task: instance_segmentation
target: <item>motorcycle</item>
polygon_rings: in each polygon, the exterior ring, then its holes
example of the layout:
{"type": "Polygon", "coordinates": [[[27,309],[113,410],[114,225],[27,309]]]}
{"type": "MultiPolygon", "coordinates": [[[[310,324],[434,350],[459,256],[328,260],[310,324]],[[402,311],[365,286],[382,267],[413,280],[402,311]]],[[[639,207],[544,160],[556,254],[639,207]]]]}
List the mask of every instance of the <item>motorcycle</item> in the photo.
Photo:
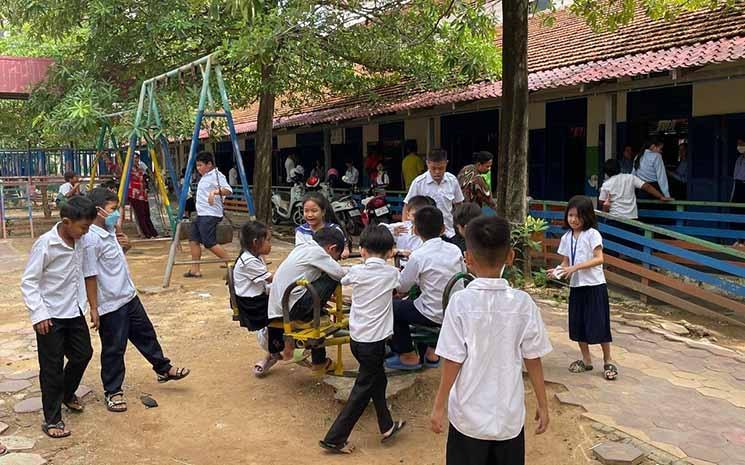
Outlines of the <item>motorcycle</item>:
{"type": "Polygon", "coordinates": [[[353,195],[346,195],[331,201],[331,205],[335,215],[340,223],[341,223],[349,234],[354,235],[359,235],[364,227],[359,206],[352,196],[353,195]]]}
{"type": "Polygon", "coordinates": [[[362,199],[363,210],[362,215],[362,221],[365,226],[371,224],[375,225],[383,223],[390,224],[392,221],[392,213],[389,205],[386,199],[386,194],[384,188],[379,187],[375,187],[370,189],[366,198],[362,199]]]}
{"type": "Polygon", "coordinates": [[[306,188],[301,174],[299,173],[292,178],[294,184],[290,191],[278,191],[273,194],[271,200],[272,205],[271,212],[272,224],[279,224],[281,220],[289,221],[298,226],[304,224],[304,214],[302,204],[302,200],[306,192],[306,188]]]}

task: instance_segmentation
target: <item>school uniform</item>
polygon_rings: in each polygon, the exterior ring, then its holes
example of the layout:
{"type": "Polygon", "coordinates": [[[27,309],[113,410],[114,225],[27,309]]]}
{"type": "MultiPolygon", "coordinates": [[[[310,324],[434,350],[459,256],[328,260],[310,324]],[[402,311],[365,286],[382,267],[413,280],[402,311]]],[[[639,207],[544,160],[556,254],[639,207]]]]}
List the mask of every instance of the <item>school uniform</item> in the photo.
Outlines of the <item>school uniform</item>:
{"type": "Polygon", "coordinates": [[[58,230],[61,223],[57,223],[51,230],[39,237],[32,249],[22,278],[21,291],[33,325],[51,319],[52,325],[46,335],[36,334],[40,372],[40,381],[44,416],[46,424],[55,424],[61,421],[61,403],[73,400],[85,370],[93,354],[88,327],[84,316],[87,300],[83,274],[84,258],[82,246],[78,240],[71,248],[60,236],[58,230]]]}
{"type": "Polygon", "coordinates": [[[255,331],[265,328],[268,324],[268,317],[267,313],[270,283],[268,281],[271,277],[263,258],[254,255],[248,251],[243,251],[236,261],[232,271],[241,327],[245,327],[250,331],[255,331]]]}
{"type": "MultiPolygon", "coordinates": [[[[610,312],[607,287],[602,264],[591,268],[577,271],[570,277],[569,314],[569,335],[571,340],[591,344],[607,343],[612,342],[610,326],[610,312]]],[[[594,250],[598,247],[602,247],[602,237],[596,229],[591,228],[580,233],[579,237],[575,239],[571,230],[562,236],[559,248],[558,254],[568,258],[570,266],[583,263],[593,258],[594,250]]]]}
{"type": "MultiPolygon", "coordinates": [[[[646,183],[650,184],[663,194],[666,197],[670,197],[669,185],[664,162],[660,154],[646,149],[640,156],[639,161],[639,167],[634,169],[632,174],[636,176],[646,183]]],[[[650,199],[653,197],[644,191],[639,191],[638,198],[650,199]]]]}
{"type": "Polygon", "coordinates": [[[428,170],[416,178],[413,182],[404,200],[405,205],[413,197],[418,195],[427,196],[435,200],[437,208],[442,211],[445,228],[445,234],[449,239],[455,235],[455,230],[453,224],[453,205],[464,201],[464,197],[460,185],[456,176],[451,173],[446,172],[440,183],[435,182],[428,170]]]}
{"type": "Polygon", "coordinates": [[[522,366],[523,359],[535,359],[547,355],[552,348],[538,308],[527,293],[510,287],[506,280],[479,278],[471,282],[467,288],[454,294],[445,314],[436,351],[438,356],[462,365],[448,398],[448,414],[450,425],[446,453],[448,465],[470,465],[493,464],[522,465],[524,461],[524,441],[525,405],[522,366]]]}
{"type": "MultiPolygon", "coordinates": [[[[308,223],[304,223],[295,229],[295,245],[306,243],[312,240],[314,232],[308,223]]],[[[340,232],[346,237],[342,228],[338,224],[334,223],[326,223],[323,227],[334,228],[340,232]]]]}
{"type": "Polygon", "coordinates": [[[327,444],[340,445],[345,444],[353,428],[372,399],[377,416],[379,429],[382,435],[393,427],[393,421],[386,402],[386,394],[387,381],[384,364],[385,356],[385,342],[393,333],[393,323],[392,293],[399,285],[399,271],[380,258],[368,258],[364,264],[353,266],[341,281],[342,285],[352,287],[353,291],[349,325],[352,352],[359,363],[359,371],[348,400],[343,409],[329,430],[324,440],[327,444]]]}
{"type": "Polygon", "coordinates": [[[209,193],[219,189],[227,189],[231,195],[233,191],[224,175],[215,167],[213,170],[203,175],[199,181],[197,188],[195,207],[196,207],[197,217],[191,228],[190,237],[191,241],[200,243],[209,249],[217,245],[217,226],[221,221],[223,217],[223,195],[215,195],[213,205],[209,205],[209,193]]]}
{"type": "Polygon", "coordinates": [[[164,356],[154,328],[138,296],[128,268],[126,258],[114,232],[93,224],[81,241],[84,249],[85,259],[83,271],[85,277],[96,277],[97,287],[98,311],[100,319],[98,332],[101,340],[101,377],[105,394],[109,395],[121,392],[125,374],[125,363],[124,358],[128,340],[132,343],[151,365],[156,374],[166,374],[171,368],[170,360],[164,356]]]}
{"type": "MultiPolygon", "coordinates": [[[[390,224],[380,223],[387,227],[394,236],[397,251],[407,251],[412,252],[420,247],[423,243],[420,237],[413,233],[413,221],[404,221],[390,224]],[[395,229],[400,227],[406,227],[406,232],[395,234],[395,229]]],[[[400,261],[401,267],[405,266],[409,259],[402,258],[400,261]]]]}
{"type": "MultiPolygon", "coordinates": [[[[448,282],[455,274],[466,271],[461,250],[455,245],[444,241],[440,238],[433,238],[424,242],[422,246],[412,253],[406,266],[401,274],[401,281],[397,291],[401,293],[406,293],[415,285],[419,286],[421,293],[416,299],[401,300],[397,299],[393,301],[394,315],[394,333],[391,342],[391,349],[398,354],[410,352],[414,350],[409,326],[412,324],[433,327],[441,326],[443,319],[443,309],[442,304],[443,292],[448,282]]],[[[458,286],[463,287],[459,282],[458,286]]]]}
{"type": "MultiPolygon", "coordinates": [[[[322,306],[331,298],[340,281],[347,271],[337,262],[319,245],[311,238],[308,242],[297,245],[275,271],[272,286],[268,301],[268,320],[281,320],[283,316],[282,302],[285,291],[292,285],[300,279],[305,279],[310,282],[318,294],[322,306]]],[[[311,294],[303,287],[295,287],[291,293],[288,302],[290,319],[307,322],[313,319],[313,300],[311,294]]],[[[284,346],[282,329],[269,327],[269,346],[270,352],[275,353],[281,352],[284,346]]],[[[314,365],[324,363],[326,356],[325,348],[311,350],[314,365]]]]}

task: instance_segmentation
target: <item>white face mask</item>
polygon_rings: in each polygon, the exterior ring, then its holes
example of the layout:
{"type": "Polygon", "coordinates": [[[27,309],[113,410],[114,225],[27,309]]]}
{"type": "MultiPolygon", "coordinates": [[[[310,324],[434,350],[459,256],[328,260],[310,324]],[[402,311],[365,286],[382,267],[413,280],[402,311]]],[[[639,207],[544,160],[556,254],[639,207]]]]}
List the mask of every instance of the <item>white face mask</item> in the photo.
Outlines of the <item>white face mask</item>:
{"type": "Polygon", "coordinates": [[[737,151],[741,154],[745,154],[745,145],[738,145],[737,147],[737,151]]]}

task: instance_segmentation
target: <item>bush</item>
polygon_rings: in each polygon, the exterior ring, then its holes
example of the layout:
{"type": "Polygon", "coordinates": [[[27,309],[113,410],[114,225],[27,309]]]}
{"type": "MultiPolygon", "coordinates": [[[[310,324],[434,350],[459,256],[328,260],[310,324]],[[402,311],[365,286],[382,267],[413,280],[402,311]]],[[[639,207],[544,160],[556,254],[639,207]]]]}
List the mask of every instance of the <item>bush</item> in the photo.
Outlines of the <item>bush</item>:
{"type": "MultiPolygon", "coordinates": [[[[511,242],[512,247],[515,251],[515,259],[512,266],[505,270],[505,279],[508,279],[513,287],[524,287],[527,276],[531,276],[531,251],[541,251],[543,235],[549,226],[545,220],[528,216],[524,222],[512,225],[511,242]]],[[[545,286],[547,282],[547,276],[544,269],[532,275],[536,285],[545,286]]]]}

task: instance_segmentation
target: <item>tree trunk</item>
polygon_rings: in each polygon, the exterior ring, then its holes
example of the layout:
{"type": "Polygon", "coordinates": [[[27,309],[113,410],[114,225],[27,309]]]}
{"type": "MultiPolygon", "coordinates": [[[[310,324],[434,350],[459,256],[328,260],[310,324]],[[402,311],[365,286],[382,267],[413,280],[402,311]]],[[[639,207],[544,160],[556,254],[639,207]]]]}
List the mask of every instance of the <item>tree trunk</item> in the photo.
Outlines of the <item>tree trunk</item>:
{"type": "Polygon", "coordinates": [[[502,111],[500,117],[500,147],[498,173],[497,198],[499,213],[512,222],[522,223],[525,219],[527,211],[527,169],[528,129],[528,70],[527,57],[528,35],[528,0],[504,0],[502,4],[503,12],[503,26],[502,49],[503,58],[502,103],[502,111]]]}
{"type": "Polygon", "coordinates": [[[273,66],[264,66],[261,71],[262,79],[262,90],[260,96],[256,138],[256,154],[254,168],[253,189],[257,220],[269,225],[271,221],[271,191],[272,169],[272,143],[273,117],[275,106],[275,95],[269,84],[273,76],[273,66]]]}

